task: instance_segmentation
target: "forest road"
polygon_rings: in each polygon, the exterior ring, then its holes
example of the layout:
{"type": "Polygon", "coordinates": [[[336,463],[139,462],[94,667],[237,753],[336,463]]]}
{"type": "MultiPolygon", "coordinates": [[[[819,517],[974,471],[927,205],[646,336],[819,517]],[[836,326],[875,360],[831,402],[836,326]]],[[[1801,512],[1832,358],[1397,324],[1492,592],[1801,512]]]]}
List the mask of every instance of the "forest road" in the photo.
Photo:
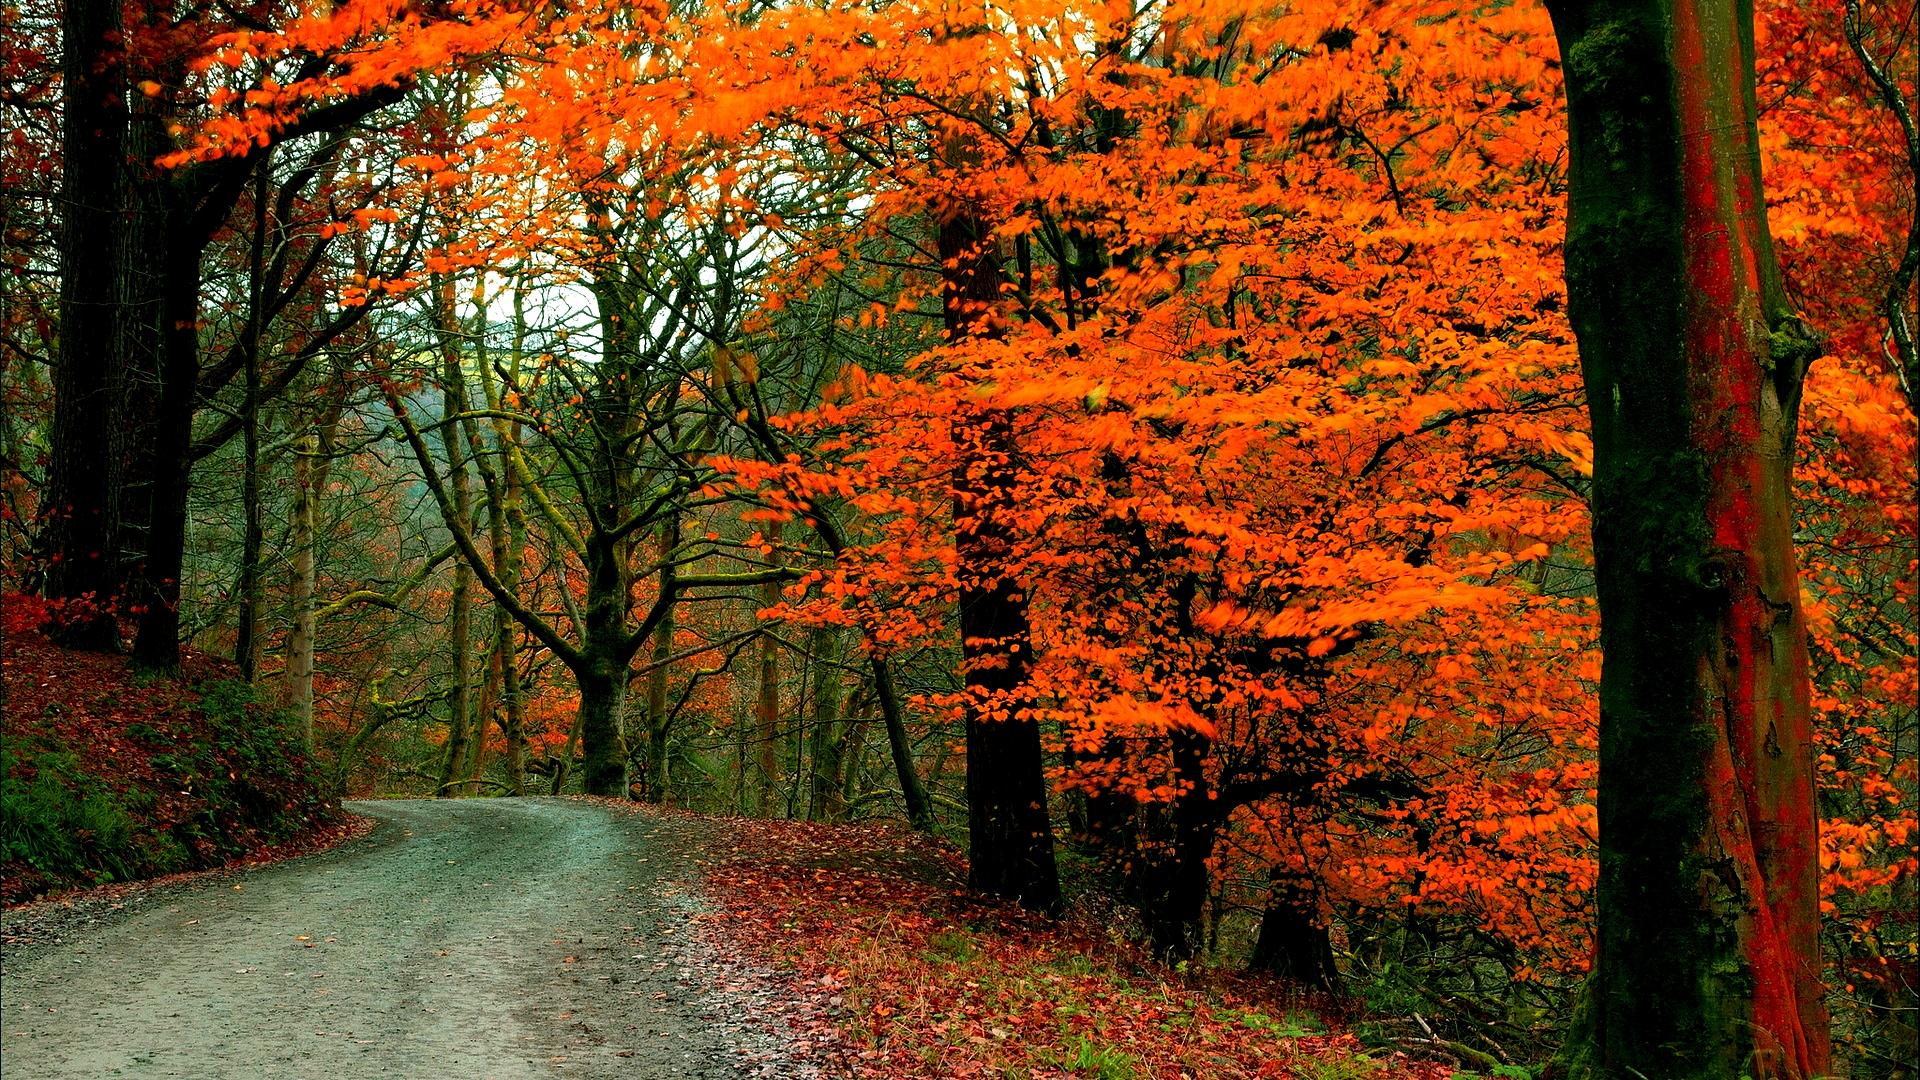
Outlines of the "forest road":
{"type": "Polygon", "coordinates": [[[0,1074],[6,1080],[122,1077],[512,1080],[531,1077],[714,1078],[769,1074],[767,1036],[743,1020],[738,1005],[705,990],[707,958],[688,921],[698,912],[681,826],[577,800],[526,799],[349,802],[348,809],[380,820],[372,836],[323,854],[167,890],[131,914],[76,929],[54,944],[8,952],[0,985],[0,1074]]]}

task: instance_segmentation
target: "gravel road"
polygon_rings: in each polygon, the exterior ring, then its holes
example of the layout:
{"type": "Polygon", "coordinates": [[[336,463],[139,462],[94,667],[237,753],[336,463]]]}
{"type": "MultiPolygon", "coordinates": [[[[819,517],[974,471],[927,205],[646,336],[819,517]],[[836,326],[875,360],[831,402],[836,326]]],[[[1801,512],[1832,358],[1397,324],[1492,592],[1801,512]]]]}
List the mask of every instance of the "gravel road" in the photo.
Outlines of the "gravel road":
{"type": "Polygon", "coordinates": [[[380,820],[372,836],[327,853],[163,891],[124,911],[60,931],[59,941],[9,947],[0,981],[0,1040],[5,1080],[126,1077],[514,1080],[527,1077],[716,1078],[795,1075],[808,1070],[784,1067],[746,1002],[708,989],[711,959],[694,939],[688,853],[698,847],[671,823],[621,813],[586,801],[531,799],[349,802],[348,809],[380,820]]]}

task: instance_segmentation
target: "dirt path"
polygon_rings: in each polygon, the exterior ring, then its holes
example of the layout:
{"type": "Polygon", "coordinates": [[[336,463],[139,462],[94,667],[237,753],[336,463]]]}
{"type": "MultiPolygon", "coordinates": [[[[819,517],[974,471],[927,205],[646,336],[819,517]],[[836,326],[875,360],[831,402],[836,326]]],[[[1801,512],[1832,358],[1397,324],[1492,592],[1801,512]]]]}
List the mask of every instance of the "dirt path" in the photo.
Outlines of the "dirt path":
{"type": "Polygon", "coordinates": [[[9,949],[0,986],[0,1039],[6,1079],[129,1077],[511,1080],[526,1077],[714,1078],[789,1074],[739,1002],[705,991],[704,956],[687,922],[698,906],[684,887],[687,844],[665,836],[661,824],[577,800],[485,800],[352,803],[348,808],[381,820],[373,836],[326,854],[186,887],[135,912],[72,930],[58,944],[9,949]]]}

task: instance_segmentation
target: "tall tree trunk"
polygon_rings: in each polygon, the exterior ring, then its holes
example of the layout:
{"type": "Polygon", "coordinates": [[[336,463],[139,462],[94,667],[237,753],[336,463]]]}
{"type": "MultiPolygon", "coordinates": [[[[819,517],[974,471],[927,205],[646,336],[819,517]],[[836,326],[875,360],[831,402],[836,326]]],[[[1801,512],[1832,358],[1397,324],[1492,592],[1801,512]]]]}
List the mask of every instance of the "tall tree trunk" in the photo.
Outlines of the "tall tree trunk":
{"type": "Polygon", "coordinates": [[[313,459],[319,454],[319,440],[309,434],[296,447],[293,468],[293,498],[291,518],[291,616],[284,667],[285,697],[299,724],[305,747],[313,747],[316,562],[316,489],[313,459]]]}
{"type": "Polygon", "coordinates": [[[127,220],[126,157],[128,152],[127,69],[123,4],[118,0],[68,0],[62,11],[63,85],[59,334],[47,493],[40,541],[44,563],[43,593],[68,605],[58,636],[69,646],[98,650],[117,650],[120,638],[111,608],[120,586],[118,511],[120,469],[112,439],[102,436],[117,424],[118,381],[124,372],[122,247],[127,220]]]}
{"type": "Polygon", "coordinates": [[[304,437],[295,452],[293,470],[291,615],[284,667],[287,704],[294,710],[306,747],[314,744],[314,680],[317,634],[317,591],[318,505],[326,490],[338,424],[346,403],[343,389],[332,390],[312,433],[304,437]]]}
{"type": "Polygon", "coordinates": [[[310,749],[313,745],[313,669],[318,630],[319,527],[320,499],[327,491],[327,475],[333,467],[334,434],[340,430],[340,414],[346,410],[346,396],[342,387],[331,390],[324,408],[310,433],[300,441],[293,458],[293,565],[292,612],[287,633],[286,699],[300,725],[301,738],[310,749]]]}
{"type": "MultiPolygon", "coordinates": [[[[489,419],[498,463],[489,467],[478,421],[466,424],[470,450],[486,490],[489,547],[496,576],[509,592],[518,593],[522,586],[522,554],[526,545],[527,527],[519,476],[510,459],[518,451],[519,425],[502,414],[504,386],[496,382],[484,350],[484,326],[476,337],[483,349],[476,371],[486,406],[495,414],[489,419]]],[[[517,659],[519,630],[511,614],[495,602],[489,653],[490,680],[498,689],[497,705],[505,748],[502,760],[509,791],[517,797],[526,793],[525,706],[517,659]]],[[[525,343],[524,290],[513,289],[513,343],[507,358],[507,382],[517,381],[525,343]]],[[[483,711],[480,723],[485,725],[487,713],[483,711]]],[[[484,320],[484,310],[476,315],[484,320]]]]}
{"type": "MultiPolygon", "coordinates": [[[[471,701],[472,668],[471,649],[472,570],[464,559],[455,560],[449,601],[448,642],[450,693],[448,699],[448,741],[436,795],[447,797],[459,794],[458,781],[463,778],[473,732],[471,701]]],[[[437,282],[434,296],[436,323],[442,354],[442,423],[440,434],[448,464],[447,481],[453,511],[462,530],[472,528],[472,497],[460,418],[467,408],[462,355],[459,344],[452,279],[443,277],[437,282]]]]}
{"type": "MultiPolygon", "coordinates": [[[[960,593],[959,617],[966,696],[967,791],[971,885],[1042,912],[1058,908],[1059,896],[1039,730],[1026,701],[1031,646],[1025,594],[1009,570],[1014,545],[1001,516],[1015,498],[1015,447],[1011,418],[999,409],[967,408],[955,420],[953,430],[958,456],[952,483],[960,593]]],[[[954,341],[995,334],[994,311],[1000,300],[1000,275],[991,231],[970,207],[951,207],[938,225],[937,246],[943,269],[943,306],[948,337],[954,341]]],[[[972,152],[957,148],[953,155],[960,163],[972,160],[972,152]]]]}
{"type": "Polygon", "coordinates": [[[1818,869],[1807,653],[1792,539],[1789,476],[1803,376],[1819,347],[1784,298],[1766,224],[1755,122],[1752,11],[1746,0],[1549,0],[1567,76],[1572,136],[1567,262],[1570,311],[1581,354],[1595,439],[1594,535],[1602,632],[1597,963],[1566,1059],[1578,1076],[1810,1078],[1828,1072],[1829,1042],[1818,955],[1818,869]]]}
{"type": "MultiPolygon", "coordinates": [[[[501,668],[501,693],[504,723],[503,734],[506,745],[505,764],[509,787],[516,796],[526,794],[526,754],[525,693],[521,680],[518,663],[520,629],[506,611],[495,606],[494,654],[501,668]]],[[[502,581],[516,591],[521,585],[523,551],[527,541],[527,524],[519,492],[519,481],[512,468],[504,468],[501,482],[504,494],[504,532],[497,556],[502,581]]],[[[505,433],[502,438],[515,437],[513,433],[505,433]]]]}
{"type": "Polygon", "coordinates": [[[648,673],[646,706],[647,728],[647,771],[645,794],[647,801],[662,804],[670,802],[668,789],[671,779],[669,756],[669,742],[671,719],[668,697],[670,665],[664,663],[671,654],[672,637],[675,631],[675,619],[671,610],[653,631],[652,661],[656,666],[648,673]]]}
{"type": "Polygon", "coordinates": [[[155,407],[150,458],[145,473],[150,494],[145,555],[135,593],[140,609],[133,659],[145,668],[168,671],[178,670],[181,585],[188,525],[187,502],[190,489],[192,426],[200,372],[198,320],[203,239],[185,235],[176,223],[167,227],[161,249],[166,264],[160,280],[159,397],[155,407]]]}
{"type": "Polygon", "coordinates": [[[815,821],[840,821],[846,817],[846,804],[841,792],[844,781],[843,743],[845,738],[843,717],[844,681],[839,666],[844,654],[844,633],[839,627],[817,626],[809,632],[808,650],[812,667],[812,705],[808,735],[808,769],[809,791],[807,819],[815,821]]]}
{"type": "MultiPolygon", "coordinates": [[[[755,735],[757,742],[757,809],[761,816],[773,817],[781,784],[778,739],[780,684],[779,641],[772,633],[763,631],[759,645],[758,691],[755,706],[755,735]]],[[[773,580],[762,585],[760,601],[763,608],[769,608],[781,603],[782,584],[773,580]]],[[[770,542],[777,545],[779,538],[777,530],[770,537],[770,542]]]]}
{"type": "Polygon", "coordinates": [[[1210,882],[1208,864],[1221,822],[1205,770],[1211,741],[1193,731],[1177,730],[1170,735],[1174,782],[1183,788],[1165,807],[1143,808],[1141,812],[1161,819],[1164,827],[1162,854],[1136,852],[1133,857],[1140,870],[1135,873],[1134,891],[1141,899],[1141,911],[1150,943],[1161,958],[1175,962],[1193,957],[1202,946],[1203,920],[1210,882]]]}
{"type": "Polygon", "coordinates": [[[243,527],[240,584],[240,610],[234,657],[244,681],[251,682],[256,678],[259,655],[259,634],[263,596],[262,575],[263,527],[261,517],[260,460],[261,359],[268,219],[268,184],[271,155],[258,162],[253,190],[254,220],[249,255],[249,315],[245,330],[242,413],[243,461],[242,489],[243,527]]]}
{"type": "MultiPolygon", "coordinates": [[[[671,665],[667,661],[673,654],[673,641],[677,627],[674,607],[669,607],[652,632],[650,661],[652,666],[647,675],[645,711],[648,743],[644,796],[647,801],[662,805],[668,802],[668,786],[671,780],[668,756],[671,720],[669,697],[671,665]]],[[[675,569],[670,555],[680,542],[678,519],[671,517],[660,524],[657,535],[660,568],[658,586],[662,595],[669,595],[675,588],[675,569]]]]}

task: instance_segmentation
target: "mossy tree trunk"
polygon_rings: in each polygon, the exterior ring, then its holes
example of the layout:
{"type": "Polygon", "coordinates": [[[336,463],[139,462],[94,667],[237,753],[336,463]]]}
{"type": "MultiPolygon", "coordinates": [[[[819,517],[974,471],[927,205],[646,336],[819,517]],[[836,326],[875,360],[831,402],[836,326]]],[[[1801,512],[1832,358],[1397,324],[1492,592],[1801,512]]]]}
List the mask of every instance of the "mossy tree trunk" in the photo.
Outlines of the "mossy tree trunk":
{"type": "MultiPolygon", "coordinates": [[[[464,561],[455,560],[449,597],[447,653],[449,659],[448,740],[435,794],[444,798],[462,794],[460,782],[472,740],[476,737],[471,706],[472,662],[471,657],[472,571],[464,561]]],[[[447,480],[453,508],[464,528],[472,528],[472,498],[461,421],[467,409],[460,328],[458,324],[452,279],[443,276],[434,282],[435,326],[442,352],[442,425],[439,431],[447,463],[447,480]]]]}
{"type": "MultiPolygon", "coordinates": [[[[774,634],[763,629],[759,643],[758,683],[755,707],[755,738],[757,742],[756,809],[761,816],[775,817],[782,781],[779,757],[780,661],[780,641],[774,634]]],[[[773,608],[782,601],[782,587],[779,581],[769,581],[761,586],[760,602],[763,608],[773,608]]],[[[780,542],[780,526],[776,523],[768,527],[769,542],[777,546],[780,542]]],[[[771,558],[777,563],[780,555],[776,552],[771,558]]]]}
{"type": "Polygon", "coordinates": [[[1597,963],[1566,1057],[1578,1076],[1811,1078],[1826,1073],[1829,1055],[1817,943],[1818,869],[1807,655],[1792,541],[1789,479],[1802,379],[1818,347],[1785,301],[1767,229],[1755,121],[1752,11],[1747,0],[1548,0],[1567,73],[1572,143],[1567,265],[1571,317],[1579,342],[1595,439],[1594,529],[1602,635],[1597,963]]]}
{"type": "Polygon", "coordinates": [[[841,792],[844,782],[844,744],[847,734],[843,721],[844,683],[841,667],[845,654],[844,632],[840,627],[818,626],[809,631],[808,651],[812,672],[811,715],[808,734],[809,793],[807,819],[814,821],[841,821],[846,817],[846,804],[841,792]]]}

